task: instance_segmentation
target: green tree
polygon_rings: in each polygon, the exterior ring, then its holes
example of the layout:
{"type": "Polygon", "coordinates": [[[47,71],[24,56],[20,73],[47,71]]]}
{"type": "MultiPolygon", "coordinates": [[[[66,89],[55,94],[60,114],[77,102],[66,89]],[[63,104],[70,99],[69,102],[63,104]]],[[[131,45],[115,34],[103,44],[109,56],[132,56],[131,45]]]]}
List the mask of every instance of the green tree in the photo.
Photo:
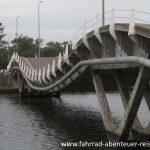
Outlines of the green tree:
{"type": "MultiPolygon", "coordinates": [[[[20,35],[19,37],[12,40],[12,44],[13,46],[11,48],[12,53],[13,51],[17,51],[17,47],[18,47],[18,51],[19,55],[26,57],[34,57],[36,53],[37,57],[38,55],[39,46],[38,42],[39,43],[38,39],[34,40],[33,38],[26,36],[20,35]]],[[[46,43],[46,45],[41,47],[41,57],[52,57],[59,56],[57,55],[61,52],[62,54],[64,51],[64,45],[68,43],[66,42],[61,42],[63,43],[57,42],[49,41],[51,42],[46,43]]],[[[43,41],[41,39],[40,43],[42,44],[43,41]]]]}
{"type": "Polygon", "coordinates": [[[35,53],[35,46],[33,38],[26,36],[21,35],[17,38],[16,38],[13,40],[12,41],[13,46],[12,47],[13,50],[17,51],[18,48],[18,50],[19,55],[26,57],[34,57],[35,53]]]}
{"type": "Polygon", "coordinates": [[[4,27],[2,23],[0,23],[0,69],[5,69],[8,63],[8,57],[7,48],[6,47],[7,43],[4,39],[5,36],[4,31],[4,27]]]}
{"type": "Polygon", "coordinates": [[[5,37],[3,24],[1,22],[0,24],[0,48],[4,47],[7,43],[7,42],[2,39],[5,37]]]}
{"type": "Polygon", "coordinates": [[[64,50],[64,47],[62,43],[58,42],[55,42],[51,41],[45,44],[47,45],[43,48],[42,47],[41,53],[43,57],[52,57],[59,56],[57,55],[61,52],[62,54],[64,50]]]}

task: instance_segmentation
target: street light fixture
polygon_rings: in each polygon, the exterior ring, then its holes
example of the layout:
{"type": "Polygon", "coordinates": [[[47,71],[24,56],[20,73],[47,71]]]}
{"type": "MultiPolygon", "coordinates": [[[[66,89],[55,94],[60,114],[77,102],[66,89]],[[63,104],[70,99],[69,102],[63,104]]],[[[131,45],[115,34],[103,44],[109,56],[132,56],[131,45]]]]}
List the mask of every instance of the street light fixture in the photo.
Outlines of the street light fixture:
{"type": "Polygon", "coordinates": [[[21,16],[17,16],[16,19],[16,32],[17,44],[17,53],[19,51],[18,46],[18,20],[20,17],[21,16]]]}
{"type": "Polygon", "coordinates": [[[43,1],[39,1],[38,4],[38,41],[39,55],[39,59],[40,57],[40,41],[41,43],[40,38],[40,4],[44,2],[43,1]]]}

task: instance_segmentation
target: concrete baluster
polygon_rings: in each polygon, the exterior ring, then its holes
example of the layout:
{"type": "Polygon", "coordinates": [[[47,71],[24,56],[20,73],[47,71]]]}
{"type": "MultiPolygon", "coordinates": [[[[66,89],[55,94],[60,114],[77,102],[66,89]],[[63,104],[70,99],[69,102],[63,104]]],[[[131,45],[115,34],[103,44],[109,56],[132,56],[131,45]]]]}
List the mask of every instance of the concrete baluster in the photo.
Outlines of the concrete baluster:
{"type": "Polygon", "coordinates": [[[76,33],[75,33],[72,40],[72,50],[76,50],[77,49],[76,40],[76,33]]]}
{"type": "Polygon", "coordinates": [[[17,55],[16,51],[14,55],[14,60],[16,60],[17,55]]]}
{"type": "Polygon", "coordinates": [[[116,40],[116,36],[115,27],[115,9],[113,8],[111,12],[110,23],[110,27],[109,31],[112,37],[116,40]]]}
{"type": "Polygon", "coordinates": [[[45,84],[46,82],[46,77],[45,79],[46,74],[46,70],[44,66],[43,68],[42,79],[42,80],[45,84]]]}
{"type": "Polygon", "coordinates": [[[52,75],[56,77],[55,66],[55,59],[53,59],[52,70],[52,75]]]}
{"type": "Polygon", "coordinates": [[[128,35],[130,36],[131,35],[135,35],[135,17],[134,8],[131,12],[130,20],[129,27],[128,35]]]}
{"type": "Polygon", "coordinates": [[[9,62],[9,64],[11,64],[13,60],[13,58],[12,56],[9,62]]]}
{"type": "Polygon", "coordinates": [[[29,69],[27,65],[25,73],[26,77],[28,77],[28,69],[29,69]]]}
{"type": "Polygon", "coordinates": [[[18,62],[18,53],[16,56],[16,62],[18,62]]]}
{"type": "Polygon", "coordinates": [[[19,67],[21,67],[21,63],[22,61],[20,57],[19,61],[18,65],[19,63],[19,67]]]}
{"type": "Polygon", "coordinates": [[[60,71],[62,71],[61,64],[62,58],[61,57],[61,53],[59,53],[58,63],[57,66],[60,71]]]}
{"type": "Polygon", "coordinates": [[[21,60],[20,55],[19,57],[18,62],[18,66],[20,64],[21,60]]]}
{"type": "Polygon", "coordinates": [[[37,69],[35,69],[35,72],[34,81],[37,82],[37,69]]]}
{"type": "Polygon", "coordinates": [[[30,80],[31,78],[31,68],[29,68],[29,76],[28,74],[30,80]]]}
{"type": "Polygon", "coordinates": [[[24,65],[23,63],[23,71],[25,74],[26,67],[25,63],[24,65]]]}
{"type": "Polygon", "coordinates": [[[14,52],[11,58],[14,59],[15,55],[15,52],[14,52]]]}
{"type": "Polygon", "coordinates": [[[100,33],[99,34],[100,21],[100,15],[98,13],[96,16],[96,21],[94,33],[99,42],[102,43],[102,39],[100,33]]]}
{"type": "Polygon", "coordinates": [[[69,63],[68,54],[68,44],[66,44],[66,47],[64,55],[64,60],[67,64],[71,64],[69,63]]]}
{"type": "Polygon", "coordinates": [[[16,53],[15,61],[17,62],[18,54],[16,53]]]}
{"type": "Polygon", "coordinates": [[[41,80],[41,69],[39,69],[38,78],[38,82],[41,83],[42,83],[41,80]]]}
{"type": "Polygon", "coordinates": [[[23,69],[23,62],[21,62],[21,72],[23,69]]]}
{"type": "Polygon", "coordinates": [[[83,39],[82,37],[83,41],[83,42],[88,49],[90,49],[87,37],[87,22],[85,21],[83,29],[83,39]]]}
{"type": "Polygon", "coordinates": [[[15,60],[16,53],[14,52],[13,60],[14,58],[15,60]]]}
{"type": "Polygon", "coordinates": [[[30,67],[28,70],[28,75],[27,75],[29,79],[30,71],[30,67]]]}
{"type": "Polygon", "coordinates": [[[8,64],[7,69],[8,72],[10,69],[10,64],[8,64]]]}
{"type": "Polygon", "coordinates": [[[34,77],[34,70],[32,68],[31,77],[31,81],[33,81],[34,77]]]}
{"type": "Polygon", "coordinates": [[[18,64],[19,62],[19,60],[20,58],[18,54],[17,59],[18,64]]]}
{"type": "Polygon", "coordinates": [[[24,69],[24,63],[22,61],[22,72],[24,69]]]}
{"type": "Polygon", "coordinates": [[[50,64],[48,64],[46,76],[46,78],[50,80],[50,64]]]}

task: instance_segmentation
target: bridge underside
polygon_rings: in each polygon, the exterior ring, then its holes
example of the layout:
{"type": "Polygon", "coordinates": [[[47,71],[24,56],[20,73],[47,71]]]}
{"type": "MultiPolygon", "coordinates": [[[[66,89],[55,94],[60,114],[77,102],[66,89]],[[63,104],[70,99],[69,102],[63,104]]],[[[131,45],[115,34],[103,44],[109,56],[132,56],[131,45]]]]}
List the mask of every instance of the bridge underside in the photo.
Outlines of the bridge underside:
{"type": "Polygon", "coordinates": [[[109,64],[111,65],[97,65],[90,67],[88,67],[84,73],[83,73],[75,80],[68,86],[61,91],[64,92],[73,92],[71,93],[80,92],[78,93],[87,92],[94,92],[95,94],[95,88],[93,82],[93,72],[101,74],[103,85],[104,83],[104,88],[106,92],[118,92],[118,88],[116,82],[114,73],[116,72],[114,71],[122,71],[122,75],[123,75],[126,81],[127,85],[130,88],[128,89],[132,89],[135,83],[136,78],[138,74],[139,69],[140,68],[134,65],[127,64],[119,65],[109,64]]]}

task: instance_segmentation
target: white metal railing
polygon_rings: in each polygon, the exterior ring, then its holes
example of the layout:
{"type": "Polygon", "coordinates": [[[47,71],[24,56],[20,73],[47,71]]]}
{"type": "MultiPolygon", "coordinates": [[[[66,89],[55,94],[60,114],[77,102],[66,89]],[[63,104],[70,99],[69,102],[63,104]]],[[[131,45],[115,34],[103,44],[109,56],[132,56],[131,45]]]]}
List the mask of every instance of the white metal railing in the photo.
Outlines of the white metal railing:
{"type": "Polygon", "coordinates": [[[61,72],[62,70],[62,61],[66,62],[69,66],[70,62],[69,61],[68,49],[68,45],[66,45],[66,47],[65,52],[63,58],[60,52],[58,59],[58,60],[59,61],[55,62],[55,58],[54,57],[53,62],[52,64],[48,64],[42,68],[34,69],[29,66],[23,61],[22,57],[20,57],[15,51],[13,54],[11,57],[11,58],[7,67],[7,72],[11,72],[11,69],[14,67],[19,67],[21,72],[24,73],[27,79],[32,82],[36,82],[40,84],[43,83],[41,82],[47,83],[46,79],[50,81],[51,80],[50,76],[51,74],[56,77],[56,66],[61,72]],[[57,62],[57,67],[56,65],[57,62]]]}
{"type": "MultiPolygon", "coordinates": [[[[148,12],[141,11],[137,10],[128,10],[112,9],[111,11],[105,12],[105,25],[108,25],[112,23],[112,18],[115,24],[116,23],[128,23],[128,25],[131,21],[131,18],[135,23],[150,24],[150,13],[148,12]]],[[[96,16],[84,22],[84,24],[75,32],[73,37],[72,40],[72,49],[76,49],[76,43],[81,39],[88,33],[91,31],[92,31],[99,27],[102,27],[102,14],[97,14],[96,16]]]]}

